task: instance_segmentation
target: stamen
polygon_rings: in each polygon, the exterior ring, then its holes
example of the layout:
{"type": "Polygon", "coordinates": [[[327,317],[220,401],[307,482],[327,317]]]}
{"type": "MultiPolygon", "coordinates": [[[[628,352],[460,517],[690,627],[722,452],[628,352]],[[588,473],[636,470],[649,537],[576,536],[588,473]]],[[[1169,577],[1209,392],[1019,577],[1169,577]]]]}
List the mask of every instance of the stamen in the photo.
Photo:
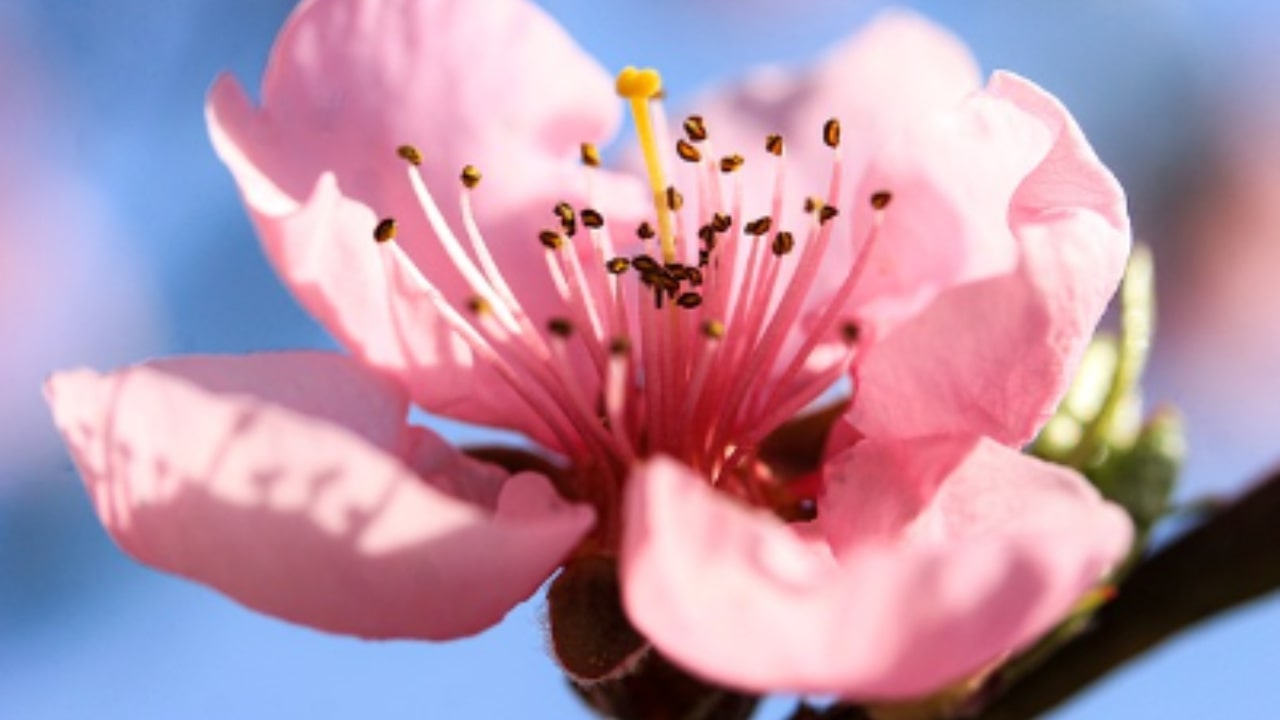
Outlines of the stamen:
{"type": "Polygon", "coordinates": [[[591,208],[584,208],[580,214],[583,225],[591,229],[598,229],[604,226],[605,222],[603,216],[597,211],[591,208]]]}
{"type": "Polygon", "coordinates": [[[696,163],[701,161],[702,157],[701,152],[689,142],[686,140],[682,139],[677,142],[676,147],[678,156],[683,160],[690,163],[696,163]]]}
{"type": "Polygon", "coordinates": [[[565,234],[570,237],[576,235],[576,216],[572,207],[567,202],[559,202],[553,209],[553,213],[559,218],[565,234]]]}
{"type": "Polygon", "coordinates": [[[473,189],[478,185],[482,178],[481,173],[473,165],[466,165],[461,172],[460,177],[462,183],[468,189],[473,189]]]}
{"type": "MultiPolygon", "coordinates": [[[[668,208],[674,212],[678,211],[683,207],[684,201],[683,195],[673,186],[669,186],[666,191],[666,203],[668,208]]],[[[675,258],[665,258],[670,263],[675,258]]]]}
{"type": "Polygon", "coordinates": [[[839,147],[841,139],[841,126],[838,118],[831,118],[824,123],[823,132],[823,139],[825,144],[833,149],[839,147]]]}
{"type": "Polygon", "coordinates": [[[706,140],[708,135],[704,120],[700,115],[691,115],[683,122],[683,128],[690,141],[695,142],[701,142],[706,140]]]}
{"type": "Polygon", "coordinates": [[[605,266],[608,272],[615,275],[622,274],[630,267],[631,263],[626,257],[615,257],[608,260],[605,266]]]}
{"type": "Polygon", "coordinates": [[[818,211],[819,220],[821,224],[825,224],[836,217],[839,213],[838,209],[831,205],[823,205],[818,211]]]}
{"type": "Polygon", "coordinates": [[[421,165],[423,161],[423,155],[415,146],[406,144],[397,147],[397,155],[408,162],[415,167],[421,165]]]}
{"type": "Polygon", "coordinates": [[[775,256],[783,256],[788,254],[794,249],[795,243],[793,233],[786,231],[781,231],[776,235],[772,245],[772,250],[775,256]]]}
{"type": "Polygon", "coordinates": [[[378,222],[373,232],[374,239],[379,243],[384,243],[392,240],[396,237],[397,229],[397,222],[392,218],[385,218],[378,222]]]}
{"type": "Polygon", "coordinates": [[[655,233],[651,225],[646,221],[642,221],[637,228],[636,232],[638,237],[643,240],[649,240],[655,237],[655,233]]]}
{"type": "Polygon", "coordinates": [[[727,174],[732,173],[739,169],[745,164],[745,159],[740,155],[734,154],[721,158],[720,165],[721,172],[727,174]]]}
{"type": "Polygon", "coordinates": [[[884,210],[890,203],[892,199],[892,194],[887,191],[878,191],[871,196],[870,202],[873,209],[878,210],[884,210]]]}
{"type": "Polygon", "coordinates": [[[677,298],[676,302],[681,308],[692,309],[699,307],[702,303],[703,298],[699,293],[693,292],[684,292],[677,298]]]}
{"type": "Polygon", "coordinates": [[[776,156],[781,156],[784,149],[784,144],[782,136],[778,134],[772,134],[767,137],[765,145],[767,152],[776,156]]]}
{"type": "Polygon", "coordinates": [[[657,70],[627,67],[618,74],[616,82],[616,90],[619,96],[629,101],[651,186],[654,207],[658,218],[660,240],[664,259],[668,261],[675,261],[676,254],[671,215],[667,206],[664,202],[667,185],[664,178],[653,124],[648,103],[661,89],[663,83],[657,70]]]}
{"type": "Polygon", "coordinates": [[[583,142],[580,148],[581,156],[581,160],[583,164],[589,167],[599,167],[601,164],[601,159],[597,147],[591,143],[583,142]]]}
{"type": "Polygon", "coordinates": [[[543,246],[550,250],[558,250],[563,244],[564,240],[559,234],[551,230],[544,230],[539,233],[539,240],[543,246]]]}
{"type": "Polygon", "coordinates": [[[772,226],[772,219],[768,216],[763,216],[748,223],[745,227],[745,232],[750,235],[757,236],[761,236],[767,234],[770,230],[772,226]]]}
{"type": "Polygon", "coordinates": [[[567,338],[573,334],[573,325],[571,321],[566,318],[556,317],[551,317],[547,323],[547,328],[550,333],[558,337],[567,338]]]}

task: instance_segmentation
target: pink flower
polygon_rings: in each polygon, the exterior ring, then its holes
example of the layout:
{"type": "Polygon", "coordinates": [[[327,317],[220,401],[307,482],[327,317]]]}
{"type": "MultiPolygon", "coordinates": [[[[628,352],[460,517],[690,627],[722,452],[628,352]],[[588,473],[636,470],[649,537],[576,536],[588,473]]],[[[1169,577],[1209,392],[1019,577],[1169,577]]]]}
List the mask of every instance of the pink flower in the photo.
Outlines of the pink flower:
{"type": "Polygon", "coordinates": [[[669,128],[654,97],[661,83],[655,72],[626,70],[613,81],[536,8],[520,0],[310,0],[297,11],[276,43],[258,108],[230,77],[214,85],[208,109],[213,142],[235,176],[273,264],[302,301],[359,359],[316,353],[166,360],[103,376],[84,371],[54,377],[48,396],[108,530],[142,561],[201,580],[262,611],[324,629],[373,637],[450,638],[483,630],[533,591],[568,557],[618,557],[626,613],[656,648],[699,675],[749,690],[802,690],[875,698],[911,697],[984,668],[1047,631],[1129,549],[1129,522],[1076,475],[1017,453],[1052,410],[1122,270],[1129,237],[1122,193],[1057,101],[1026,81],[1001,73],[981,90],[970,58],[953,40],[912,15],[886,15],[812,74],[707,99],[705,116],[669,128]],[[813,509],[757,459],[759,442],[851,372],[856,397],[828,451],[813,523],[782,520],[813,509]],[[521,431],[564,461],[562,475],[508,474],[470,459],[404,419],[410,402],[441,415],[521,431]],[[620,123],[620,93],[639,126],[647,182],[598,167],[596,148],[620,123]]]}

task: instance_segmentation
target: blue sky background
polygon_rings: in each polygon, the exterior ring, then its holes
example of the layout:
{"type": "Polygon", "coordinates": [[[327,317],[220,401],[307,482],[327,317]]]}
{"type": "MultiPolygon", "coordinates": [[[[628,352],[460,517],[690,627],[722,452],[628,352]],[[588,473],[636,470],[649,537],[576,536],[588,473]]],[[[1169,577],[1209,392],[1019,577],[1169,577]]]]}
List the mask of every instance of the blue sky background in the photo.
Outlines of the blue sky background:
{"type": "MultiPolygon", "coordinates": [[[[0,718],[571,717],[582,715],[545,653],[537,601],[523,606],[499,627],[475,639],[447,644],[365,643],[315,633],[256,615],[207,590],[142,568],[119,553],[99,528],[43,414],[0,410],[0,428],[33,427],[41,439],[0,460],[0,718]]],[[[181,352],[228,352],[331,345],[279,285],[264,262],[228,175],[208,147],[202,116],[203,94],[217,72],[229,68],[253,87],[291,0],[3,0],[0,35],[10,69],[42,76],[41,141],[97,194],[115,230],[108,251],[127,260],[158,310],[148,318],[155,331],[131,346],[129,358],[181,352]]],[[[1219,127],[1223,78],[1280,67],[1245,63],[1242,52],[1275,33],[1278,14],[1263,1],[1214,4],[1152,0],[1044,2],[941,2],[913,4],[968,40],[986,69],[1009,68],[1040,82],[1064,99],[1131,192],[1137,228],[1169,259],[1170,288],[1182,287],[1177,206],[1202,173],[1219,127]]],[[[852,30],[882,4],[812,0],[548,0],[543,3],[607,67],[648,63],[662,68],[675,100],[760,61],[803,62],[852,30]]],[[[1280,703],[1274,668],[1280,643],[1280,598],[1273,598],[1187,634],[1082,696],[1054,718],[1129,717],[1138,718],[1269,717],[1280,703]]],[[[1149,395],[1178,401],[1188,410],[1194,450],[1184,495],[1233,492],[1280,452],[1280,435],[1259,418],[1233,412],[1216,395],[1188,392],[1176,357],[1158,348],[1149,395]]],[[[116,363],[120,358],[89,348],[56,356],[49,366],[116,363]]],[[[43,327],[49,338],[107,321],[89,313],[43,327]]],[[[109,275],[75,292],[118,293],[120,279],[109,275]]],[[[4,162],[17,158],[21,137],[9,133],[0,139],[4,162]]],[[[72,242],[54,231],[43,243],[72,242]]],[[[1175,333],[1180,317],[1164,318],[1175,333]]]]}

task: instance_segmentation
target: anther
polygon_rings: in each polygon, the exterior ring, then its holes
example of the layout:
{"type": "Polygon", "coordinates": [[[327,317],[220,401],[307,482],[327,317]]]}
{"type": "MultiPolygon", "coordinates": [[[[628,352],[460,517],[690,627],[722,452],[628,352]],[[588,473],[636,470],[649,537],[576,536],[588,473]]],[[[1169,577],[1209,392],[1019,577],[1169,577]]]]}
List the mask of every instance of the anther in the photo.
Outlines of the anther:
{"type": "Polygon", "coordinates": [[[564,240],[559,234],[551,230],[542,230],[539,234],[539,240],[543,246],[550,250],[557,250],[562,247],[564,240]]]}
{"type": "Polygon", "coordinates": [[[689,278],[688,269],[686,266],[680,263],[667,263],[665,269],[669,275],[671,277],[679,281],[684,281],[689,278]]]}
{"type": "Polygon", "coordinates": [[[419,149],[412,145],[405,144],[397,147],[397,155],[404,160],[415,166],[420,166],[423,161],[423,156],[419,149]]]}
{"type": "Polygon", "coordinates": [[[568,203],[564,202],[560,202],[554,207],[553,212],[560,220],[562,228],[565,234],[571,237],[576,233],[576,216],[574,211],[568,203]]]}
{"type": "Polygon", "coordinates": [[[394,239],[397,232],[397,222],[392,218],[385,218],[378,222],[373,232],[374,239],[379,243],[384,243],[394,239]]]}
{"type": "Polygon", "coordinates": [[[716,213],[713,217],[711,223],[712,227],[718,232],[724,232],[730,229],[732,225],[732,217],[723,213],[716,213]]]}
{"type": "Polygon", "coordinates": [[[482,297],[478,296],[473,296],[467,300],[467,308],[473,313],[477,315],[484,315],[489,313],[491,309],[489,302],[482,297]]]}
{"type": "Polygon", "coordinates": [[[631,264],[630,260],[624,257],[614,257],[605,262],[605,267],[608,272],[615,275],[624,273],[629,268],[631,264]]]}
{"type": "Polygon", "coordinates": [[[676,300],[677,305],[686,309],[693,309],[699,307],[702,303],[703,299],[701,294],[694,292],[684,292],[676,300]]]}
{"type": "Polygon", "coordinates": [[[837,148],[841,140],[841,128],[839,120],[835,118],[831,118],[824,123],[823,132],[823,139],[825,144],[832,148],[837,148]]]}
{"type": "Polygon", "coordinates": [[[836,207],[829,205],[823,205],[818,212],[820,224],[824,224],[833,219],[840,213],[836,207]]]}
{"type": "Polygon", "coordinates": [[[716,243],[716,230],[712,225],[708,224],[699,227],[697,234],[700,240],[707,246],[714,247],[716,243]]]}
{"type": "Polygon", "coordinates": [[[858,340],[861,332],[860,327],[855,321],[846,321],[841,327],[841,336],[845,343],[850,345],[855,344],[858,340]]]}
{"type": "Polygon", "coordinates": [[[677,140],[676,150],[679,157],[686,162],[695,163],[699,162],[702,158],[701,152],[689,142],[683,139],[677,140]]]}
{"type": "Polygon", "coordinates": [[[673,211],[679,211],[683,206],[684,199],[682,194],[673,186],[669,186],[666,190],[666,202],[669,209],[673,211]]]}
{"type": "Polygon", "coordinates": [[[569,319],[559,317],[551,317],[547,323],[547,328],[550,333],[561,338],[567,338],[571,336],[573,332],[573,326],[569,319]]]}
{"type": "Polygon", "coordinates": [[[651,225],[646,221],[642,221],[637,228],[637,236],[643,240],[647,240],[651,239],[655,236],[655,232],[651,225]]]}
{"type": "Polygon", "coordinates": [[[590,208],[584,208],[580,213],[581,220],[584,225],[589,228],[596,229],[603,227],[604,223],[604,217],[597,210],[590,208]]]}
{"type": "Polygon", "coordinates": [[[795,243],[793,233],[786,231],[781,231],[776,235],[772,244],[772,251],[774,255],[780,257],[789,253],[794,249],[795,243]]]}
{"type": "Polygon", "coordinates": [[[872,194],[870,201],[872,208],[876,210],[883,210],[889,205],[892,199],[892,194],[887,191],[879,191],[872,194]]]}
{"type": "Polygon", "coordinates": [[[654,258],[645,254],[641,254],[632,258],[631,263],[640,273],[647,276],[660,271],[661,267],[654,258]]]}
{"type": "Polygon", "coordinates": [[[731,173],[741,168],[746,161],[741,155],[736,154],[722,157],[720,167],[721,172],[726,174],[731,173]]]}
{"type": "Polygon", "coordinates": [[[776,156],[781,156],[784,148],[784,144],[782,136],[778,134],[772,134],[767,137],[765,147],[768,152],[776,156]]]}
{"type": "Polygon", "coordinates": [[[808,196],[804,202],[804,213],[813,213],[823,207],[826,204],[821,199],[813,196],[808,196]]]}
{"type": "Polygon", "coordinates": [[[686,267],[686,275],[689,282],[692,286],[697,287],[701,286],[703,282],[703,276],[701,271],[695,267],[686,267]]]}
{"type": "Polygon", "coordinates": [[[717,340],[723,337],[725,330],[724,324],[721,321],[713,319],[708,319],[702,323],[701,328],[703,335],[709,338],[717,340]]]}
{"type": "Polygon", "coordinates": [[[581,160],[584,165],[591,167],[599,167],[601,164],[601,159],[597,148],[593,143],[585,142],[580,145],[581,160]]]}
{"type": "Polygon", "coordinates": [[[466,165],[462,170],[460,176],[461,181],[467,189],[473,189],[478,185],[482,178],[481,173],[472,165],[466,165]]]}
{"type": "Polygon", "coordinates": [[[698,261],[699,267],[706,267],[710,262],[710,250],[704,249],[699,250],[699,259],[698,261]]]}
{"type": "Polygon", "coordinates": [[[626,337],[615,337],[609,341],[609,353],[616,356],[621,356],[629,354],[631,347],[631,343],[626,337]]]}
{"type": "Polygon", "coordinates": [[[745,227],[745,233],[755,236],[761,236],[768,233],[772,226],[772,219],[768,216],[763,216],[748,223],[745,227]]]}
{"type": "Polygon", "coordinates": [[[683,128],[690,141],[695,142],[701,142],[706,140],[708,135],[704,120],[701,116],[696,115],[692,115],[684,120],[683,128]]]}

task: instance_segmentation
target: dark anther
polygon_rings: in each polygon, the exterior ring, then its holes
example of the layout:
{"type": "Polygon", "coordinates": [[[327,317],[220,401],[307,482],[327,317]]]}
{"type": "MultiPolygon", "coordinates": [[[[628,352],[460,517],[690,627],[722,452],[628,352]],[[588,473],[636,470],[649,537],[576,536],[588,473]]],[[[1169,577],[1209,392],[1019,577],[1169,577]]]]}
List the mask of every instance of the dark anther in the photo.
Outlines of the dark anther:
{"type": "Polygon", "coordinates": [[[657,261],[649,255],[641,254],[632,258],[632,264],[641,274],[648,275],[661,271],[661,268],[657,261]]]}
{"type": "Polygon", "coordinates": [[[823,132],[823,139],[825,144],[832,148],[838,147],[841,140],[841,128],[839,120],[835,118],[831,118],[824,123],[823,132]]]}
{"type": "Polygon", "coordinates": [[[789,253],[794,249],[795,243],[793,233],[786,231],[780,231],[775,237],[772,244],[772,250],[775,256],[783,256],[789,253]]]}
{"type": "Polygon", "coordinates": [[[741,155],[733,154],[722,158],[720,162],[720,170],[726,174],[731,173],[741,168],[746,161],[741,155]]]}
{"type": "Polygon", "coordinates": [[[841,335],[845,343],[849,344],[853,344],[857,342],[861,332],[860,327],[855,321],[847,321],[841,327],[841,335]]]}
{"type": "Polygon", "coordinates": [[[880,191],[873,194],[870,201],[874,210],[883,210],[889,205],[892,199],[892,194],[887,191],[880,191]]]}
{"type": "Polygon", "coordinates": [[[598,149],[594,144],[585,142],[580,145],[581,159],[584,165],[591,167],[599,167],[601,163],[598,149]]]}
{"type": "Polygon", "coordinates": [[[708,319],[702,323],[701,330],[706,337],[713,339],[719,339],[723,337],[725,329],[724,325],[721,321],[713,319],[708,319]]]}
{"type": "Polygon", "coordinates": [[[676,302],[681,308],[691,309],[699,307],[702,303],[703,298],[700,293],[692,292],[684,292],[677,298],[676,302]]]}
{"type": "Polygon", "coordinates": [[[655,235],[655,232],[650,224],[646,221],[642,221],[637,228],[637,236],[644,240],[652,239],[655,235]]]}
{"type": "Polygon", "coordinates": [[[684,200],[683,195],[673,186],[669,186],[666,191],[666,200],[668,208],[673,211],[678,211],[682,208],[684,200]]]}
{"type": "Polygon", "coordinates": [[[461,172],[460,178],[464,186],[469,189],[474,189],[479,183],[482,177],[481,173],[473,165],[466,165],[461,172]]]}
{"type": "Polygon", "coordinates": [[[605,262],[605,266],[608,272],[612,274],[620,274],[626,271],[630,266],[630,260],[624,257],[614,257],[605,262]]]}
{"type": "Polygon", "coordinates": [[[560,202],[554,207],[553,212],[560,220],[562,228],[565,234],[571,237],[576,234],[576,216],[572,207],[567,202],[560,202]]]}
{"type": "Polygon", "coordinates": [[[685,133],[692,142],[700,142],[705,140],[708,136],[706,127],[703,118],[697,115],[692,115],[685,119],[683,126],[685,133]]]}
{"type": "Polygon", "coordinates": [[[580,217],[584,225],[589,228],[596,229],[603,227],[605,221],[603,216],[597,210],[590,208],[584,208],[580,213],[580,217]]]}
{"type": "Polygon", "coordinates": [[[820,223],[824,224],[834,218],[840,213],[836,207],[829,205],[824,205],[819,211],[819,217],[820,223]]]}
{"type": "Polygon", "coordinates": [[[766,139],[765,147],[768,152],[776,156],[781,156],[783,152],[784,144],[782,136],[778,134],[771,134],[766,139]]]}
{"type": "Polygon", "coordinates": [[[548,331],[557,336],[563,338],[567,338],[571,336],[573,331],[573,326],[569,319],[558,317],[553,317],[548,320],[547,325],[548,331]]]}
{"type": "Polygon", "coordinates": [[[397,155],[404,160],[415,166],[420,166],[423,161],[423,156],[419,149],[412,145],[405,144],[397,147],[397,155]]]}
{"type": "Polygon", "coordinates": [[[563,239],[557,232],[549,230],[542,230],[539,234],[539,240],[548,250],[557,250],[563,245],[563,239]]]}
{"type": "Polygon", "coordinates": [[[629,353],[631,349],[631,343],[626,337],[616,337],[610,340],[609,347],[609,352],[614,355],[625,355],[629,353]]]}
{"type": "Polygon", "coordinates": [[[711,223],[712,227],[718,232],[724,232],[731,228],[732,222],[731,216],[723,213],[716,213],[713,217],[711,223]]]}
{"type": "Polygon", "coordinates": [[[699,267],[705,267],[709,264],[710,258],[710,250],[702,249],[704,250],[699,250],[699,267]]]}
{"type": "Polygon", "coordinates": [[[397,231],[397,222],[392,218],[385,218],[378,222],[373,232],[374,239],[379,243],[384,243],[394,239],[397,231]]]}
{"type": "Polygon", "coordinates": [[[700,240],[705,244],[714,247],[716,240],[716,230],[711,224],[700,226],[697,232],[697,234],[700,240]]]}
{"type": "Polygon", "coordinates": [[[702,158],[700,151],[689,142],[683,139],[679,139],[676,145],[677,154],[681,159],[691,163],[698,163],[702,158]]]}
{"type": "Polygon", "coordinates": [[[761,236],[769,232],[772,226],[772,219],[768,216],[763,216],[748,223],[745,227],[746,233],[755,236],[761,236]]]}
{"type": "Polygon", "coordinates": [[[467,300],[467,308],[472,312],[478,315],[487,314],[491,309],[490,305],[487,300],[479,296],[473,296],[467,300]]]}
{"type": "Polygon", "coordinates": [[[695,267],[688,267],[686,270],[687,278],[690,284],[695,287],[701,286],[703,282],[703,276],[701,271],[695,267]]]}
{"type": "Polygon", "coordinates": [[[804,202],[804,213],[813,213],[826,204],[820,199],[813,196],[808,196],[804,202]]]}
{"type": "Polygon", "coordinates": [[[667,274],[678,281],[684,281],[688,279],[688,269],[684,264],[674,262],[665,264],[665,269],[667,274]]]}

